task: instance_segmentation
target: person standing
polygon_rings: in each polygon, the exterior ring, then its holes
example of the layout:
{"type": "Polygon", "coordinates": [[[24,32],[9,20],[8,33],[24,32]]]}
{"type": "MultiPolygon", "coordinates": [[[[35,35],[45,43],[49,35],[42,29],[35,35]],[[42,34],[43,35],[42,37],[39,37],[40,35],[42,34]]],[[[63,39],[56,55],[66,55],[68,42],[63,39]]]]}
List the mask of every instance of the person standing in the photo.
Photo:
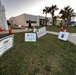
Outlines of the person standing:
{"type": "Polygon", "coordinates": [[[11,34],[12,34],[12,31],[10,25],[12,24],[7,20],[8,29],[8,33],[11,34]]]}
{"type": "Polygon", "coordinates": [[[11,24],[11,23],[7,20],[7,23],[9,29],[11,24]]]}
{"type": "Polygon", "coordinates": [[[28,25],[28,29],[29,29],[33,28],[31,26],[31,21],[29,19],[28,25]]]}

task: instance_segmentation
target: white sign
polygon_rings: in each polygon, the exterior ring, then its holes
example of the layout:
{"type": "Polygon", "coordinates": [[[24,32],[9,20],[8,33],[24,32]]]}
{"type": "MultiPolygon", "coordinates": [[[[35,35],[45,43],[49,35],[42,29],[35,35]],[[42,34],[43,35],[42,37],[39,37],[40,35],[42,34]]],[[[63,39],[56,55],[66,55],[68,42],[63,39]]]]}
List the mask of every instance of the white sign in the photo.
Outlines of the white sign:
{"type": "Polygon", "coordinates": [[[46,33],[46,27],[43,27],[39,29],[38,30],[37,34],[38,38],[39,38],[45,35],[46,33]]]}
{"type": "Polygon", "coordinates": [[[13,47],[14,35],[10,35],[1,39],[0,40],[0,57],[8,50],[13,47]]]}
{"type": "Polygon", "coordinates": [[[30,42],[36,42],[36,33],[25,33],[25,41],[30,42]]]}
{"type": "Polygon", "coordinates": [[[65,41],[67,40],[69,33],[67,32],[60,32],[58,38],[65,41]]]}

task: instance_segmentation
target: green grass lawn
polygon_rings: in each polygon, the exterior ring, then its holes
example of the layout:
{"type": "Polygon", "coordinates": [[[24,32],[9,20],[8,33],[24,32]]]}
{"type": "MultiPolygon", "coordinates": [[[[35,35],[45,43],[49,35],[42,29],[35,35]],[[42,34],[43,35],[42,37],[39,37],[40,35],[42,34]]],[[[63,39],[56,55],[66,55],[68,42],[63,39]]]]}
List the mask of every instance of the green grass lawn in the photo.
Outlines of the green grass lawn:
{"type": "MultiPolygon", "coordinates": [[[[59,28],[55,26],[47,26],[46,28],[48,29],[46,30],[58,32],[60,31],[60,26],[59,28]]],[[[72,26],[71,27],[67,27],[66,30],[68,32],[72,33],[76,33],[76,27],[72,26]]]]}
{"type": "MultiPolygon", "coordinates": [[[[60,27],[54,26],[46,26],[46,30],[49,31],[60,32],[60,27]]],[[[70,26],[72,27],[68,27],[67,26],[66,31],[72,33],[76,33],[76,27],[74,26],[70,26]]],[[[37,29],[42,27],[43,26],[38,26],[36,27],[37,29]]]]}
{"type": "MultiPolygon", "coordinates": [[[[56,26],[47,26],[46,29],[47,31],[51,31],[60,32],[60,28],[59,28],[56,26]]],[[[72,26],[71,27],[67,27],[67,32],[76,33],[76,27],[72,26]]],[[[23,29],[16,26],[11,25],[11,29],[15,30],[16,29],[23,29]]],[[[43,26],[36,26],[37,29],[41,28],[43,26]]],[[[28,29],[28,26],[27,27],[28,29]]]]}
{"type": "MultiPolygon", "coordinates": [[[[76,75],[76,45],[73,44],[67,41],[68,42],[63,42],[59,40],[58,40],[57,36],[52,35],[48,34],[47,34],[44,36],[36,40],[38,41],[34,43],[30,42],[25,42],[24,39],[24,34],[26,33],[15,33],[14,36],[14,47],[7,52],[1,57],[0,58],[0,75],[76,75]]],[[[1,38],[5,36],[7,35],[0,35],[0,39],[1,38]]]]}
{"type": "Polygon", "coordinates": [[[10,25],[11,29],[15,30],[16,29],[23,29],[16,26],[12,25],[11,26],[10,25]]]}

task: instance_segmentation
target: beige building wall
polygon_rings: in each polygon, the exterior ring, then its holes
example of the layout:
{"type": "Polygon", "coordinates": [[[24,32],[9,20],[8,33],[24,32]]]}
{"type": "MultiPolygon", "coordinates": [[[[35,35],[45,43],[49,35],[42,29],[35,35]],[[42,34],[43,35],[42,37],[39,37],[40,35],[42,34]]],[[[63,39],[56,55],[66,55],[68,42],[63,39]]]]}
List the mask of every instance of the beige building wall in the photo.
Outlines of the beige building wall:
{"type": "MultiPolygon", "coordinates": [[[[46,18],[42,16],[38,16],[26,14],[21,14],[21,15],[14,17],[13,17],[10,19],[13,25],[17,24],[16,25],[28,26],[28,21],[30,20],[31,21],[31,25],[34,26],[40,26],[40,19],[44,19],[43,20],[46,18]]],[[[51,19],[52,18],[48,19],[47,24],[48,25],[50,25],[51,19]]]]}
{"type": "Polygon", "coordinates": [[[15,17],[11,17],[9,20],[11,24],[12,25],[16,25],[17,24],[16,21],[15,17]]]}
{"type": "Polygon", "coordinates": [[[15,17],[16,23],[18,25],[26,26],[26,23],[24,14],[20,15],[15,17]]]}
{"type": "Polygon", "coordinates": [[[34,26],[39,26],[39,17],[34,15],[25,14],[21,14],[21,15],[14,17],[12,17],[9,19],[12,25],[17,25],[28,26],[28,25],[27,21],[31,20],[31,25],[34,26]]]}

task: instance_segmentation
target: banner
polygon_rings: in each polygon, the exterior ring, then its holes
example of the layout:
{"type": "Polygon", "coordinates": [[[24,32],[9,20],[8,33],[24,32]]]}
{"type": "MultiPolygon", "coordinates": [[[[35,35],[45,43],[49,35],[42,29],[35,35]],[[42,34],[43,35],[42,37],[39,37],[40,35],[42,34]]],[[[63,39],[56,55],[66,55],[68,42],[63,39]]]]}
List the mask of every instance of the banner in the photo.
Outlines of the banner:
{"type": "Polygon", "coordinates": [[[7,51],[11,48],[13,47],[14,39],[14,35],[10,35],[1,39],[0,40],[0,57],[7,51]]]}
{"type": "Polygon", "coordinates": [[[70,32],[60,32],[58,38],[65,41],[67,40],[69,33],[70,32]]]}
{"type": "Polygon", "coordinates": [[[38,38],[39,38],[45,35],[46,33],[46,27],[43,27],[39,29],[38,30],[37,34],[38,38]]]}
{"type": "Polygon", "coordinates": [[[30,42],[36,42],[36,33],[25,33],[25,41],[30,42]]]}

